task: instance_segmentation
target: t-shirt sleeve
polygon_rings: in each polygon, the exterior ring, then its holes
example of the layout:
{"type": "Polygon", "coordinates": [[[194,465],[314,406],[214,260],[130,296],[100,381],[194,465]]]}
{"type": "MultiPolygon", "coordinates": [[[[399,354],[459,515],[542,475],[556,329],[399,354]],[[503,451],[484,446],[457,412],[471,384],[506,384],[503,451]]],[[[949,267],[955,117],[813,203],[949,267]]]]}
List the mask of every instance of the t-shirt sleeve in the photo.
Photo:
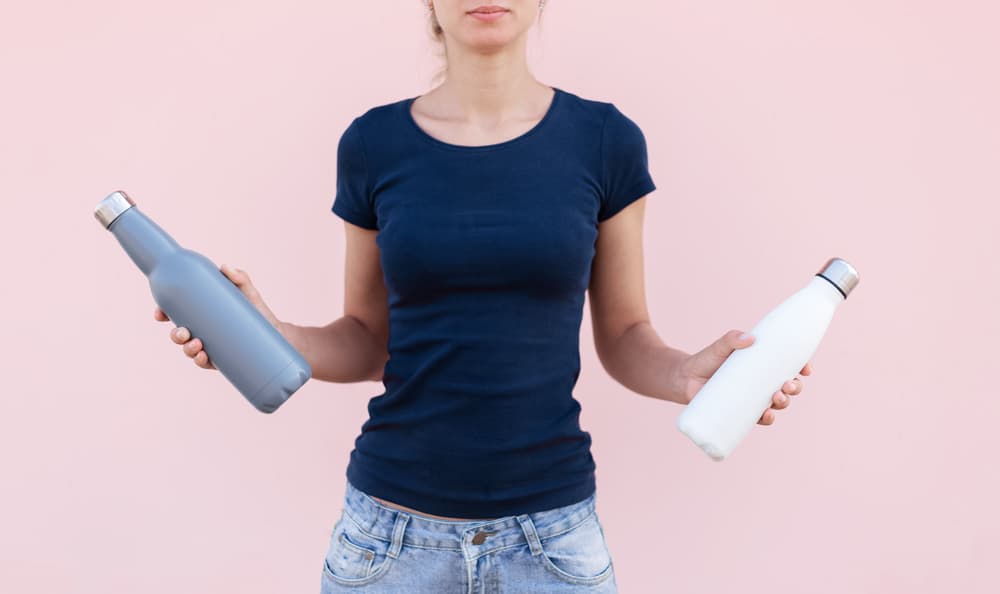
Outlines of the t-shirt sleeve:
{"type": "Polygon", "coordinates": [[[612,104],[609,109],[603,126],[602,139],[602,197],[597,219],[603,222],[636,200],[647,194],[656,188],[648,169],[647,147],[644,135],[638,125],[612,104]]]}
{"type": "Polygon", "coordinates": [[[338,143],[336,175],[336,194],[331,210],[346,221],[367,229],[378,229],[377,220],[373,202],[369,189],[369,174],[364,142],[361,136],[358,121],[356,117],[343,133],[338,143]]]}

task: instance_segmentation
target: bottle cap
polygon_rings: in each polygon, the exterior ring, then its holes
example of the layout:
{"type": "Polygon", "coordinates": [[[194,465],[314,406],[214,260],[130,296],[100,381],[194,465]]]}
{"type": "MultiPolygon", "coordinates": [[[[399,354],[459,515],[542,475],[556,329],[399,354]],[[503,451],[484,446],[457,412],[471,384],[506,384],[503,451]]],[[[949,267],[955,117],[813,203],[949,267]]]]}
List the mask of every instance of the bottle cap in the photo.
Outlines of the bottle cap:
{"type": "Polygon", "coordinates": [[[103,199],[96,207],[94,213],[95,218],[107,229],[114,220],[126,210],[135,205],[135,202],[123,191],[115,191],[103,199]]]}
{"type": "Polygon", "coordinates": [[[859,282],[859,275],[856,269],[846,261],[840,258],[835,257],[828,260],[817,274],[825,279],[835,286],[843,295],[845,299],[859,282]]]}

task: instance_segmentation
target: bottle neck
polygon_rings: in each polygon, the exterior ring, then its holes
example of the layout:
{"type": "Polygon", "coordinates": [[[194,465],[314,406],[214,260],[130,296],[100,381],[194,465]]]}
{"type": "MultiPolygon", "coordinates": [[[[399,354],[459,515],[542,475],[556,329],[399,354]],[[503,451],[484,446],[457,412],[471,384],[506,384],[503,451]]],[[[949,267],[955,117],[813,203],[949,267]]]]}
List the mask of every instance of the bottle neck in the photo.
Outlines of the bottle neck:
{"type": "Polygon", "coordinates": [[[846,298],[839,288],[834,285],[831,281],[817,274],[811,279],[810,284],[816,286],[825,299],[835,306],[840,305],[846,298]]]}
{"type": "Polygon", "coordinates": [[[127,209],[113,221],[108,230],[113,233],[125,251],[142,272],[148,276],[159,262],[167,255],[182,249],[173,238],[143,213],[133,206],[127,209]]]}

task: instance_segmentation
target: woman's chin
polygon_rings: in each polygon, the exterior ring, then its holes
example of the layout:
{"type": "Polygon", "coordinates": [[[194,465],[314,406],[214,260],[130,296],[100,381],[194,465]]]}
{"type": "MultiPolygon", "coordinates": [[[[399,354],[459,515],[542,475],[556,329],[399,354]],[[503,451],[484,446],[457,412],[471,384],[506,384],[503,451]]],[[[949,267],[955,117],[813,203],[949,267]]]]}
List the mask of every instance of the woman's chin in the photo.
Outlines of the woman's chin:
{"type": "Polygon", "coordinates": [[[493,31],[484,31],[480,30],[465,36],[466,42],[466,46],[474,50],[484,52],[489,52],[498,50],[510,45],[513,35],[508,32],[499,30],[493,31]]]}

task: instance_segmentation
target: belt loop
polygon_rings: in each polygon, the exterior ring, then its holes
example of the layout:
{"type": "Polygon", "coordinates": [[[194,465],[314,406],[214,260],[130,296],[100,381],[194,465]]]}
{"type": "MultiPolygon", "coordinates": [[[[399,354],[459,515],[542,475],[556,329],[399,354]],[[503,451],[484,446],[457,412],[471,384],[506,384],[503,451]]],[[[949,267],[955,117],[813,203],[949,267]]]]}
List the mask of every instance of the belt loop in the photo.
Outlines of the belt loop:
{"type": "Polygon", "coordinates": [[[397,558],[402,546],[403,533],[410,518],[409,514],[399,511],[396,514],[393,530],[392,541],[387,553],[392,558],[397,558]]]}
{"type": "Polygon", "coordinates": [[[526,536],[532,555],[537,555],[542,552],[542,549],[538,535],[533,522],[527,514],[522,514],[516,516],[526,536]]]}

